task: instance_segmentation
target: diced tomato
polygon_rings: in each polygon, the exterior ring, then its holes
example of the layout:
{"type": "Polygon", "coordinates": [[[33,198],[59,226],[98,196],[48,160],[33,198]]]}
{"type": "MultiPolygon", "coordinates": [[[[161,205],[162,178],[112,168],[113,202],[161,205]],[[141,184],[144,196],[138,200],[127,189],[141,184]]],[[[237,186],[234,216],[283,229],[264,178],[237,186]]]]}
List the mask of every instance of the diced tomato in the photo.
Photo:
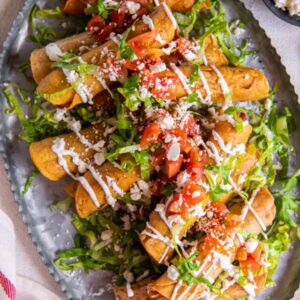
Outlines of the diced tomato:
{"type": "Polygon", "coordinates": [[[193,137],[194,136],[198,134],[200,134],[199,133],[196,122],[193,116],[190,113],[184,122],[183,128],[182,128],[188,135],[193,137]]]}
{"type": "Polygon", "coordinates": [[[177,193],[173,198],[167,210],[168,214],[179,214],[183,217],[187,217],[188,213],[189,206],[188,205],[185,201],[183,201],[182,195],[181,193],[177,193]]]}
{"type": "Polygon", "coordinates": [[[168,75],[160,76],[159,74],[155,74],[153,88],[152,87],[151,92],[155,97],[160,98],[166,100],[175,100],[177,97],[177,87],[179,83],[179,80],[177,76],[173,75],[168,75]]]}
{"type": "Polygon", "coordinates": [[[161,133],[161,129],[158,123],[156,122],[152,122],[154,123],[151,123],[144,129],[141,140],[140,144],[141,148],[145,148],[147,146],[152,143],[156,143],[158,140],[159,136],[161,133]]]}
{"type": "Polygon", "coordinates": [[[237,251],[236,258],[239,261],[243,261],[247,260],[248,254],[246,249],[245,246],[240,246],[242,247],[239,247],[237,251]]]}
{"type": "Polygon", "coordinates": [[[109,16],[112,22],[116,23],[116,27],[119,28],[123,28],[124,26],[126,14],[125,8],[121,7],[121,8],[117,10],[113,10],[111,11],[109,16]]]}
{"type": "Polygon", "coordinates": [[[203,249],[203,250],[206,254],[211,252],[213,250],[211,249],[216,249],[217,246],[218,248],[219,243],[218,239],[215,238],[210,235],[207,235],[204,240],[203,249]]]}
{"type": "MultiPolygon", "coordinates": [[[[158,62],[161,61],[159,57],[147,57],[149,58],[137,59],[131,61],[127,60],[126,60],[124,64],[127,69],[138,72],[144,72],[152,65],[153,65],[158,62]]],[[[147,75],[151,75],[148,71],[147,74],[147,75]]]]}
{"type": "Polygon", "coordinates": [[[191,47],[191,42],[188,40],[182,37],[178,39],[177,40],[178,49],[179,53],[183,54],[185,52],[191,47]]]}
{"type": "Polygon", "coordinates": [[[214,218],[223,219],[229,212],[229,211],[226,206],[225,203],[219,201],[215,201],[208,204],[208,210],[212,212],[214,218]]]}
{"type": "Polygon", "coordinates": [[[157,167],[157,166],[161,165],[161,164],[165,159],[166,158],[166,154],[164,150],[160,150],[162,151],[156,151],[153,156],[153,159],[151,164],[153,168],[157,167]]]}
{"type": "Polygon", "coordinates": [[[256,260],[257,261],[259,261],[260,260],[263,248],[263,244],[261,243],[259,243],[257,247],[254,251],[255,252],[250,253],[249,256],[250,256],[256,260]]]}
{"type": "Polygon", "coordinates": [[[185,187],[184,188],[182,193],[183,195],[184,200],[191,206],[195,205],[201,202],[202,198],[203,198],[203,194],[205,191],[203,187],[199,185],[194,183],[190,183],[185,187]]]}
{"type": "Polygon", "coordinates": [[[261,264],[252,257],[250,256],[248,256],[247,260],[243,261],[240,261],[240,267],[251,271],[256,271],[260,269],[261,265],[261,264]]]}
{"type": "Polygon", "coordinates": [[[168,177],[169,178],[173,177],[179,172],[182,165],[183,159],[181,155],[176,161],[166,160],[166,173],[168,177]]]}
{"type": "Polygon", "coordinates": [[[200,151],[200,149],[196,146],[190,150],[189,154],[189,158],[186,164],[187,171],[191,174],[192,174],[192,179],[196,181],[201,179],[203,175],[204,171],[204,167],[206,163],[207,159],[207,155],[205,151],[200,151]]]}
{"type": "Polygon", "coordinates": [[[152,186],[151,191],[151,195],[156,196],[161,196],[162,184],[161,180],[159,179],[157,180],[156,180],[152,186]]]}
{"type": "Polygon", "coordinates": [[[98,32],[106,26],[104,18],[98,15],[96,15],[91,18],[88,23],[87,26],[88,31],[93,32],[98,32]]]}
{"type": "Polygon", "coordinates": [[[170,134],[178,138],[180,145],[181,151],[185,153],[189,153],[192,148],[192,147],[189,141],[188,142],[188,137],[187,133],[183,130],[179,128],[177,128],[170,130],[165,132],[169,134],[170,134]]]}
{"type": "Polygon", "coordinates": [[[97,32],[97,36],[100,41],[103,42],[107,40],[111,33],[115,30],[116,26],[116,23],[112,22],[110,23],[104,27],[104,28],[97,32]]]}
{"type": "Polygon", "coordinates": [[[144,33],[141,34],[128,40],[128,44],[133,50],[138,57],[142,57],[146,55],[147,55],[147,49],[150,48],[152,43],[154,42],[157,35],[157,31],[155,30],[154,30],[144,33]]]}

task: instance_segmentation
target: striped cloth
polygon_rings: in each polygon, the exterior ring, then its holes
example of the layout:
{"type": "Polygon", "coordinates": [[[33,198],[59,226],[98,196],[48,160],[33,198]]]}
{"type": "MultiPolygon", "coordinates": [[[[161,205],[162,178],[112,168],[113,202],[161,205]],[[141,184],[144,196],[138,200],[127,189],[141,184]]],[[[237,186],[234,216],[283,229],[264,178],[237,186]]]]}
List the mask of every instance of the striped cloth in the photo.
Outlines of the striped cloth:
{"type": "Polygon", "coordinates": [[[16,280],[16,259],[15,240],[15,236],[14,227],[12,222],[6,214],[0,209],[0,239],[1,243],[0,250],[0,300],[16,300],[16,290],[15,286],[16,280]]]}

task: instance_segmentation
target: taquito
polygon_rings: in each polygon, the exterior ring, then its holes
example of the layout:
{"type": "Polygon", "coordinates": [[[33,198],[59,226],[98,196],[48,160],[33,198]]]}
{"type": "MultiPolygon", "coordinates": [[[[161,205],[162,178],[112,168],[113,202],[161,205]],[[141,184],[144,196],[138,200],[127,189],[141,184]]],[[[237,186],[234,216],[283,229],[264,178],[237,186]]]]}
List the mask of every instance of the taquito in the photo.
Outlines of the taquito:
{"type": "MultiPolygon", "coordinates": [[[[52,137],[36,142],[31,143],[29,147],[30,156],[35,166],[40,172],[44,176],[50,180],[57,181],[64,178],[67,174],[63,168],[58,162],[57,155],[52,149],[53,144],[56,139],[60,138],[64,139],[66,145],[66,149],[72,149],[76,153],[82,161],[89,162],[93,157],[96,152],[94,149],[87,148],[78,135],[74,132],[65,134],[56,137],[52,137]]],[[[94,144],[102,140],[105,140],[104,133],[106,128],[106,124],[101,123],[100,124],[94,125],[88,128],[83,129],[79,132],[80,136],[83,136],[89,143],[94,144]]],[[[71,173],[76,173],[78,170],[78,166],[74,164],[70,156],[66,156],[65,159],[67,163],[68,168],[71,173]]]]}
{"type": "MultiPolygon", "coordinates": [[[[87,32],[82,33],[78,34],[59,40],[55,42],[56,46],[64,53],[72,53],[77,55],[81,55],[97,45],[99,42],[96,37],[96,36],[92,34],[87,32]]],[[[33,50],[30,56],[30,63],[33,77],[36,83],[38,83],[50,73],[53,71],[52,65],[53,61],[52,62],[47,54],[47,48],[49,45],[43,48],[33,50]]]]}

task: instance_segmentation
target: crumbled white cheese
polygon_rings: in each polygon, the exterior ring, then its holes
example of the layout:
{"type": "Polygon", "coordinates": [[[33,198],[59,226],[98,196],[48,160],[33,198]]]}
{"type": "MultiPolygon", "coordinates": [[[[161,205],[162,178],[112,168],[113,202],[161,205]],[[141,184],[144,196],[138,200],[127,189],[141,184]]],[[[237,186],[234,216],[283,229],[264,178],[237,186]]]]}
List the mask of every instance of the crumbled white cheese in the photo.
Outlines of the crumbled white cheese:
{"type": "Polygon", "coordinates": [[[159,62],[155,64],[150,66],[150,70],[154,73],[157,73],[165,71],[167,69],[166,64],[162,62],[159,62]]]}
{"type": "Polygon", "coordinates": [[[64,54],[61,50],[56,43],[49,43],[45,48],[46,53],[48,57],[51,61],[57,61],[60,57],[64,55],[64,54]]]}
{"type": "Polygon", "coordinates": [[[173,281],[177,280],[180,275],[178,270],[177,269],[174,265],[170,265],[167,270],[167,274],[169,279],[171,280],[175,280],[173,281]]]}
{"type": "Polygon", "coordinates": [[[180,145],[177,139],[174,138],[167,152],[167,159],[171,161],[177,161],[179,159],[180,155],[180,145]]]}
{"type": "Polygon", "coordinates": [[[256,249],[258,245],[258,241],[255,239],[249,239],[245,244],[245,246],[247,250],[248,253],[253,253],[256,249]]]}
{"type": "Polygon", "coordinates": [[[190,178],[190,175],[186,170],[181,172],[177,175],[177,186],[180,188],[185,186],[188,182],[190,178]]]}
{"type": "Polygon", "coordinates": [[[105,157],[105,153],[103,152],[99,152],[94,155],[94,160],[97,165],[100,166],[104,163],[106,159],[105,157]]]}
{"type": "Polygon", "coordinates": [[[101,239],[105,241],[110,240],[112,238],[113,232],[110,230],[106,230],[102,232],[101,235],[101,239]]]}
{"type": "Polygon", "coordinates": [[[142,19],[144,23],[144,24],[148,25],[151,31],[153,31],[155,28],[154,24],[152,20],[149,16],[143,15],[142,19]]]}
{"type": "Polygon", "coordinates": [[[127,1],[129,2],[125,2],[125,4],[130,14],[133,15],[137,13],[137,12],[141,7],[142,6],[138,3],[131,1],[127,1]]]}

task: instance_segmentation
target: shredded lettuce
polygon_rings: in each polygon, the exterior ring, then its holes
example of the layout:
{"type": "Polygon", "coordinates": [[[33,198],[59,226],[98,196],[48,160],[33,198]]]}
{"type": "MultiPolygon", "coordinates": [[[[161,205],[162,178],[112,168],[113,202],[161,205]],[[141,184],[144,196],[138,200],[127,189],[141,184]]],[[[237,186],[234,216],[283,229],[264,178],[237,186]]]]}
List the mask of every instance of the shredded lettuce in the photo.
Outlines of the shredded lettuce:
{"type": "Polygon", "coordinates": [[[31,142],[43,139],[44,138],[58,135],[66,131],[66,128],[64,124],[54,119],[55,109],[50,109],[42,105],[44,102],[39,94],[34,94],[32,98],[27,97],[23,96],[30,93],[20,89],[17,85],[13,84],[7,84],[3,90],[4,95],[6,98],[8,107],[5,112],[8,114],[16,114],[23,129],[19,135],[22,139],[30,143],[31,142]],[[21,103],[28,105],[31,109],[31,116],[26,116],[22,108],[21,103]]]}
{"type": "Polygon", "coordinates": [[[123,273],[129,269],[136,278],[148,270],[155,274],[155,269],[149,257],[139,242],[138,233],[144,229],[144,224],[131,220],[129,215],[122,210],[115,211],[109,207],[103,211],[97,212],[86,218],[82,219],[75,215],[73,223],[78,232],[74,239],[74,248],[62,251],[58,253],[58,257],[55,262],[56,266],[65,271],[70,271],[78,268],[82,268],[86,271],[93,270],[110,270],[115,272],[117,277],[116,282],[117,285],[122,285],[126,282],[123,273]]]}

